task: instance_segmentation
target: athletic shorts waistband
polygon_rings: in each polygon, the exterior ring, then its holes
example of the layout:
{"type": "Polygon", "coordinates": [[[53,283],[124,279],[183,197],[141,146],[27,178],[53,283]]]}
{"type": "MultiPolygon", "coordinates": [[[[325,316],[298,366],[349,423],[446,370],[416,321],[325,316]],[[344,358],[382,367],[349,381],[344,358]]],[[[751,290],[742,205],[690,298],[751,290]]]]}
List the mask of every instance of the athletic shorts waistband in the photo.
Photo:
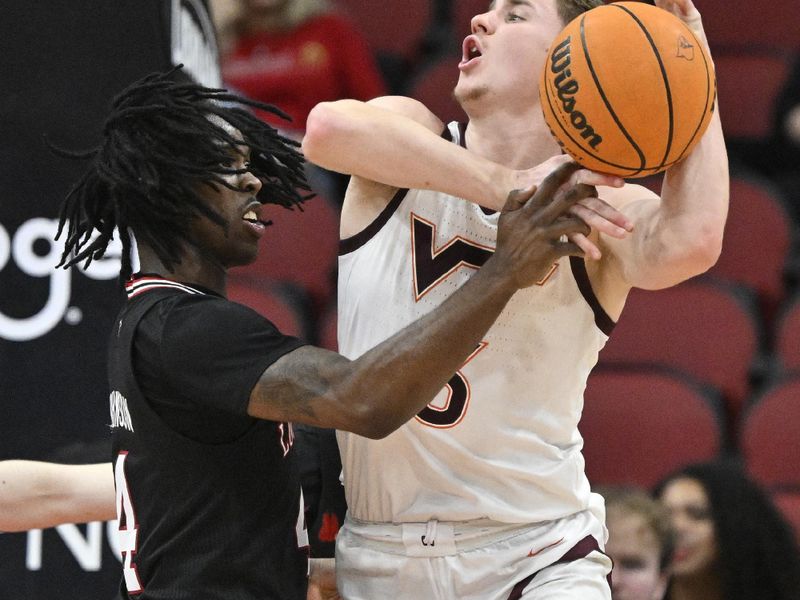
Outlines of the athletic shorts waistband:
{"type": "Polygon", "coordinates": [[[528,532],[538,524],[501,523],[487,519],[451,522],[434,520],[418,523],[381,523],[360,521],[348,516],[344,525],[352,535],[369,540],[371,546],[386,552],[414,556],[445,556],[482,547],[528,532]]]}

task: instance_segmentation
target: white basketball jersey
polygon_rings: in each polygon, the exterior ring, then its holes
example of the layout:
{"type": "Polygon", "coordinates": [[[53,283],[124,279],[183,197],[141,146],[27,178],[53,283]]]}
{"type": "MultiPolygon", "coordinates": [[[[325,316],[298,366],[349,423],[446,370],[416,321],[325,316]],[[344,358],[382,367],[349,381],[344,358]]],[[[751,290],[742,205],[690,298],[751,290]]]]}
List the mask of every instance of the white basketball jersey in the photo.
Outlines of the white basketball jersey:
{"type": "MultiPolygon", "coordinates": [[[[363,521],[392,522],[455,521],[485,518],[508,523],[529,523],[557,519],[591,507],[602,517],[602,499],[591,493],[584,471],[581,436],[578,431],[586,380],[614,324],[599,306],[589,284],[582,259],[562,258],[542,283],[517,292],[476,349],[433,402],[409,422],[383,440],[372,440],[346,432],[338,432],[349,515],[363,521]]],[[[469,202],[440,193],[420,190],[400,190],[376,221],[354,237],[342,241],[339,260],[338,309],[339,350],[354,359],[440,304],[480,268],[495,247],[498,217],[469,202]]],[[[453,123],[448,128],[450,139],[459,144],[463,138],[463,126],[453,123]]],[[[415,373],[402,372],[397,376],[414,377],[415,373]]]]}

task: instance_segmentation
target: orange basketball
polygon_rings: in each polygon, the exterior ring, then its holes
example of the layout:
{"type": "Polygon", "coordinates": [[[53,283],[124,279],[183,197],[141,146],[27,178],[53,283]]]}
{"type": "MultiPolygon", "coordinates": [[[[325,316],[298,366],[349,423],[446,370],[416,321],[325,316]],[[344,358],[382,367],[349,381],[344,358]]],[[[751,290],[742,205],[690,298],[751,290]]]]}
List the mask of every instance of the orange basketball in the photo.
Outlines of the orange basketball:
{"type": "Polygon", "coordinates": [[[584,167],[625,177],[642,177],[663,171],[687,155],[703,134],[712,116],[716,91],[713,66],[701,43],[681,20],[665,10],[639,2],[617,2],[589,10],[568,24],[557,37],[549,50],[540,85],[540,97],[546,123],[562,148],[584,167]]]}

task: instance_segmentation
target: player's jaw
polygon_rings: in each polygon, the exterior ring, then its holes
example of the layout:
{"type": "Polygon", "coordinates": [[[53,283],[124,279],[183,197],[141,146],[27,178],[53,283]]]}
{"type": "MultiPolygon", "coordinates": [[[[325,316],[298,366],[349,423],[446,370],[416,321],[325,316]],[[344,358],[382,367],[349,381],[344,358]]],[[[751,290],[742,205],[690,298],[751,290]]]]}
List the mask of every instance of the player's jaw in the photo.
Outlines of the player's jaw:
{"type": "Polygon", "coordinates": [[[260,238],[264,235],[267,223],[262,219],[262,203],[256,199],[253,189],[235,190],[216,184],[214,189],[209,188],[202,196],[207,208],[218,217],[219,222],[204,215],[197,217],[193,225],[192,232],[196,244],[203,249],[202,254],[208,260],[225,268],[244,265],[252,263],[258,254],[260,238]]]}

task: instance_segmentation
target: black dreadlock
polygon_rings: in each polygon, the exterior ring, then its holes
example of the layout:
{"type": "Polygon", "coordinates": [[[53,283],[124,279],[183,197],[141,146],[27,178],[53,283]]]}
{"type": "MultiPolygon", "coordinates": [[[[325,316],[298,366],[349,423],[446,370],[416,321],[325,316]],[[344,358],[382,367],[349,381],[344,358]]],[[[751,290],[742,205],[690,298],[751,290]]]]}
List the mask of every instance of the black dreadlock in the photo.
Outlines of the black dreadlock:
{"type": "Polygon", "coordinates": [[[92,158],[92,164],[66,196],[60,211],[57,239],[66,224],[68,228],[64,252],[58,266],[68,267],[85,260],[84,268],[103,256],[117,227],[123,247],[121,277],[125,281],[132,273],[130,228],[141,241],[149,245],[168,268],[180,262],[179,247],[186,238],[191,220],[202,215],[224,227],[226,221],[208,206],[197,193],[201,185],[234,187],[223,179],[225,175],[245,173],[245,169],[229,168],[231,152],[242,154],[250,148],[249,170],[263,182],[257,198],[263,203],[275,203],[291,210],[312,196],[299,192],[309,190],[303,170],[303,158],[297,149],[298,143],[282,136],[272,127],[241,106],[258,108],[288,119],[287,115],[274,106],[250,100],[220,89],[174,80],[180,65],[168,72],[151,74],[134,83],[113,99],[111,113],[104,124],[101,145],[87,152],[77,153],[49,146],[59,154],[74,158],[92,158]],[[241,132],[242,138],[237,140],[218,123],[220,118],[241,132]]]}

